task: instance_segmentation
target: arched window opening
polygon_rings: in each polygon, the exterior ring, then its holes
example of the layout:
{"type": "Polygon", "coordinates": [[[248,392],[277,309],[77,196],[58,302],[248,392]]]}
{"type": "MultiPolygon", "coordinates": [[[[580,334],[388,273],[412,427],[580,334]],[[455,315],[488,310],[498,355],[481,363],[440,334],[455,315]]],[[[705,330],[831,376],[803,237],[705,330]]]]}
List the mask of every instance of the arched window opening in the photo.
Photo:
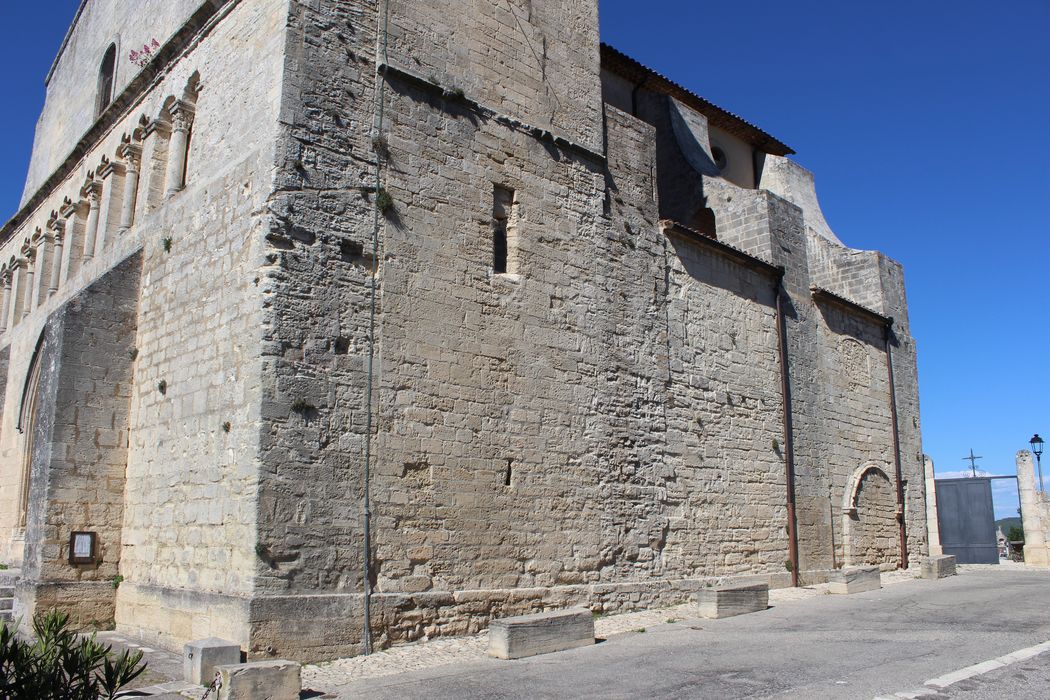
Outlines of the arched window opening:
{"type": "Polygon", "coordinates": [[[112,101],[113,95],[116,60],[116,44],[111,44],[107,49],[103,57],[99,70],[97,104],[96,107],[96,117],[100,115],[112,101]]]}

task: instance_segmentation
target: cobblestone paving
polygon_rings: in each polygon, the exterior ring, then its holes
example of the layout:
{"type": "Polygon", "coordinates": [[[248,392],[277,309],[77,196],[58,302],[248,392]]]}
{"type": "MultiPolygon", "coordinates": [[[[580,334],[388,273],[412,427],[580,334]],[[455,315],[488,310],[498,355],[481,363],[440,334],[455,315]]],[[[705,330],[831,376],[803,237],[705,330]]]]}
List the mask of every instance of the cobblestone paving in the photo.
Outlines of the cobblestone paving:
{"type": "MultiPolygon", "coordinates": [[[[377,652],[369,656],[359,656],[303,667],[303,688],[318,691],[330,691],[355,681],[452,664],[475,661],[485,656],[488,642],[487,631],[473,636],[436,640],[397,647],[377,652]]],[[[598,638],[607,638],[616,634],[636,633],[647,628],[662,624],[674,623],[694,616],[692,604],[684,604],[673,607],[597,617],[595,621],[595,633],[598,638]]],[[[828,584],[817,584],[812,586],[770,590],[769,595],[770,606],[828,595],[828,584]]],[[[916,571],[892,571],[882,573],[882,585],[888,586],[916,579],[916,571]]]]}

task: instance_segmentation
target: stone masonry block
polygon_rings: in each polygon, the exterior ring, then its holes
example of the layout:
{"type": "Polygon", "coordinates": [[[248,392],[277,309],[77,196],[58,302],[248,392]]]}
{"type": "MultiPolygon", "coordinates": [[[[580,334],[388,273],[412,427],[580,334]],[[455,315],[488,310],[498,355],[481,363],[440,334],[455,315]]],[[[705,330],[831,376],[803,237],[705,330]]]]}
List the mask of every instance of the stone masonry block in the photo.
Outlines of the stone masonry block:
{"type": "Polygon", "coordinates": [[[285,660],[272,660],[219,666],[216,670],[220,673],[221,683],[218,696],[219,700],[298,700],[301,692],[301,667],[299,663],[285,660]]]}
{"type": "Polygon", "coordinates": [[[516,659],[594,644],[594,625],[592,611],[581,608],[571,608],[564,610],[547,612],[495,620],[489,625],[489,655],[500,659],[516,659]]]}
{"type": "Polygon", "coordinates": [[[857,567],[847,567],[832,573],[829,577],[829,591],[834,594],[851,594],[881,589],[881,574],[878,566],[859,566],[857,567]]]}
{"type": "Polygon", "coordinates": [[[223,665],[239,664],[241,660],[241,650],[239,644],[229,641],[214,637],[193,641],[184,646],[183,659],[183,676],[185,681],[199,685],[207,686],[213,682],[216,667],[223,665]]]}
{"type": "Polygon", "coordinates": [[[953,555],[938,555],[924,558],[921,563],[921,574],[923,579],[937,579],[955,575],[956,573],[956,557],[953,555]]]}
{"type": "Polygon", "coordinates": [[[738,585],[728,585],[701,589],[694,598],[699,605],[699,614],[706,618],[721,618],[765,610],[768,606],[768,584],[742,584],[738,585]]]}

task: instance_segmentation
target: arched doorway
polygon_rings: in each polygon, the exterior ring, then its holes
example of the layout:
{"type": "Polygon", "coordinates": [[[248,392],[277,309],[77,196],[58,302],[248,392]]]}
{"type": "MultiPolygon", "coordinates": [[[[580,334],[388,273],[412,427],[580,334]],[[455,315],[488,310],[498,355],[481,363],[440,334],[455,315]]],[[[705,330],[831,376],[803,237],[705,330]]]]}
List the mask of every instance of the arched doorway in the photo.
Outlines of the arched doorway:
{"type": "Polygon", "coordinates": [[[894,486],[886,471],[876,464],[867,464],[856,471],[847,485],[843,513],[843,543],[845,564],[850,565],[891,563],[896,561],[899,553],[898,525],[896,517],[896,500],[894,486]]]}
{"type": "Polygon", "coordinates": [[[41,332],[28,370],[23,389],[18,419],[16,427],[21,437],[21,475],[19,493],[19,505],[17,526],[20,533],[24,533],[27,522],[30,493],[33,455],[36,441],[37,409],[42,362],[44,335],[41,332]]]}

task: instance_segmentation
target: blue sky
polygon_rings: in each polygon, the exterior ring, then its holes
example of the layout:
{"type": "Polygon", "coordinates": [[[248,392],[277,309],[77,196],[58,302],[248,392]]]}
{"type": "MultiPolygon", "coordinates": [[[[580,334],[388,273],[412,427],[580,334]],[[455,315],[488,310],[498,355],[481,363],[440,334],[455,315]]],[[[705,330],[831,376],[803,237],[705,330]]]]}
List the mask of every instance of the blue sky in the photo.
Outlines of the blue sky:
{"type": "MultiPolygon", "coordinates": [[[[969,448],[985,458],[977,464],[990,473],[1013,474],[1014,453],[1037,431],[1050,440],[1050,317],[1050,137],[1050,0],[886,2],[877,3],[739,0],[732,2],[601,0],[602,39],[705,97],[761,126],[797,150],[796,160],[814,172],[825,215],[838,236],[851,247],[880,249],[905,264],[912,328],[918,344],[924,450],[934,458],[939,475],[962,473],[969,448]]],[[[5,101],[0,123],[0,220],[12,216],[20,198],[46,73],[78,1],[50,0],[36,3],[5,2],[0,10],[0,59],[8,68],[0,79],[5,101]]],[[[998,515],[1014,514],[1016,507],[1011,482],[996,481],[998,515]]]]}

